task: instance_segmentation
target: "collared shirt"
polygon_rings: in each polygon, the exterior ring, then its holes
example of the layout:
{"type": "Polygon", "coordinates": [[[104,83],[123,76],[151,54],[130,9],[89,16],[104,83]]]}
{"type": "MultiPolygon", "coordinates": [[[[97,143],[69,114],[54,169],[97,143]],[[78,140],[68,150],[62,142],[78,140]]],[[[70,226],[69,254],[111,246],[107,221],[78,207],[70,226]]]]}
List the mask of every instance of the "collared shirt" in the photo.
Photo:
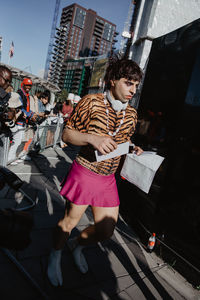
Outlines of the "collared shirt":
{"type": "MultiPolygon", "coordinates": [[[[79,102],[76,107],[74,112],[68,121],[66,127],[73,130],[77,130],[83,133],[94,134],[102,136],[109,136],[108,132],[114,133],[119,126],[120,126],[120,122],[123,118],[123,113],[122,111],[118,114],[114,111],[109,102],[107,100],[107,104],[104,103],[104,94],[91,94],[83,97],[79,102]],[[106,112],[107,107],[109,111],[109,117],[106,112]]],[[[82,146],[78,156],[77,155],[76,161],[80,164],[92,171],[98,174],[103,175],[109,175],[115,173],[119,164],[120,160],[120,156],[102,161],[97,163],[95,157],[94,149],[91,144],[86,146],[82,146]]],[[[124,121],[120,128],[119,132],[112,139],[118,144],[120,144],[129,141],[134,132],[137,120],[137,113],[135,109],[129,105],[128,105],[125,111],[124,121]]]]}
{"type": "Polygon", "coordinates": [[[38,100],[38,112],[40,113],[45,112],[46,108],[46,107],[39,98],[38,100]]]}

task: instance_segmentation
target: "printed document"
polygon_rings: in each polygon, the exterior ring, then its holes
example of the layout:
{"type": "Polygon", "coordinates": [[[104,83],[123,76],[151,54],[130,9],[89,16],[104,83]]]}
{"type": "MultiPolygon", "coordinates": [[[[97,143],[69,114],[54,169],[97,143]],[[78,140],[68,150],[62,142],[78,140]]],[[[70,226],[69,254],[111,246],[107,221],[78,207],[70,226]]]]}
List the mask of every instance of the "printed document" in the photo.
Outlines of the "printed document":
{"type": "Polygon", "coordinates": [[[115,150],[105,155],[101,154],[98,150],[95,150],[95,154],[97,162],[98,162],[108,159],[113,158],[117,156],[122,156],[120,155],[127,154],[129,151],[129,147],[130,143],[128,142],[124,142],[126,143],[119,144],[115,150]]]}

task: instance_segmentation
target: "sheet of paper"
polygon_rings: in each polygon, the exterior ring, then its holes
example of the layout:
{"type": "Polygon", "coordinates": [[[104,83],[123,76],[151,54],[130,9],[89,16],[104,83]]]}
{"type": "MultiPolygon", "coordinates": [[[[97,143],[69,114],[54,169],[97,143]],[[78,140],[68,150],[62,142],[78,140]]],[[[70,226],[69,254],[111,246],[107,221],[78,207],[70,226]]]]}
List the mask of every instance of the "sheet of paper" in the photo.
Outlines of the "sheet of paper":
{"type": "Polygon", "coordinates": [[[138,156],[135,154],[134,153],[128,156],[132,156],[132,160],[133,159],[146,167],[155,171],[157,171],[158,168],[162,162],[164,158],[160,156],[155,154],[154,152],[145,151],[140,155],[138,156]]]}
{"type": "Polygon", "coordinates": [[[108,159],[113,158],[117,156],[122,156],[120,155],[127,154],[129,151],[129,142],[124,142],[126,143],[119,144],[117,148],[118,149],[116,149],[108,154],[104,155],[99,152],[100,151],[95,150],[95,154],[97,162],[98,162],[108,159]]]}
{"type": "Polygon", "coordinates": [[[156,172],[160,166],[164,158],[154,153],[154,152],[145,151],[139,156],[138,156],[134,154],[127,154],[125,161],[120,174],[123,177],[146,193],[148,193],[154,178],[156,172]]]}

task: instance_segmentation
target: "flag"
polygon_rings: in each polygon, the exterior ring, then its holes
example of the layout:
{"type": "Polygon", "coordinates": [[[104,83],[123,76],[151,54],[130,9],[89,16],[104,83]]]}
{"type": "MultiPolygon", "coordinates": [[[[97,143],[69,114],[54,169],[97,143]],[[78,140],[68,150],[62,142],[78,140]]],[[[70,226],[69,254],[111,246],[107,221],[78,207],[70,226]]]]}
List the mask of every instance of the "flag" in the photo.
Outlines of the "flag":
{"type": "Polygon", "coordinates": [[[14,54],[14,45],[13,41],[12,41],[9,52],[9,57],[12,58],[14,54]]]}

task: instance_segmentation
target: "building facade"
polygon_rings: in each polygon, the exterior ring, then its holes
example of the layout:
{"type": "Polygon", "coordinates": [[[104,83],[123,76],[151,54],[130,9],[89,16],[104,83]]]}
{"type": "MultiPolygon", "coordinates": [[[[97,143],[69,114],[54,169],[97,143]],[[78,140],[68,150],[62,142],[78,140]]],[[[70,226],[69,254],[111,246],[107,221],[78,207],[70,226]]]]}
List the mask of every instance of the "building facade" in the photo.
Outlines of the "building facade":
{"type": "MultiPolygon", "coordinates": [[[[142,69],[144,69],[148,59],[152,44],[152,42],[154,39],[169,33],[199,18],[200,16],[200,1],[196,0],[167,0],[169,1],[161,0],[135,0],[134,3],[135,7],[130,29],[131,31],[131,42],[129,53],[129,58],[133,59],[139,64],[142,69]]],[[[171,36],[172,41],[176,36],[171,36]]]]}
{"type": "Polygon", "coordinates": [[[77,59],[75,60],[69,60],[65,62],[65,70],[63,78],[64,82],[63,84],[63,88],[67,90],[69,92],[82,96],[84,93],[85,87],[86,89],[88,75],[90,74],[90,64],[86,65],[85,59],[77,59]]]}
{"type": "Polygon", "coordinates": [[[114,45],[117,40],[115,39],[118,33],[116,31],[116,25],[105,19],[97,15],[97,13],[91,9],[87,9],[77,4],[73,4],[64,8],[63,8],[60,21],[60,25],[56,33],[52,59],[50,65],[49,80],[57,84],[62,88],[63,86],[67,63],[64,67],[64,62],[73,59],[79,59],[82,57],[97,56],[106,54],[107,56],[115,49],[114,45]]]}

